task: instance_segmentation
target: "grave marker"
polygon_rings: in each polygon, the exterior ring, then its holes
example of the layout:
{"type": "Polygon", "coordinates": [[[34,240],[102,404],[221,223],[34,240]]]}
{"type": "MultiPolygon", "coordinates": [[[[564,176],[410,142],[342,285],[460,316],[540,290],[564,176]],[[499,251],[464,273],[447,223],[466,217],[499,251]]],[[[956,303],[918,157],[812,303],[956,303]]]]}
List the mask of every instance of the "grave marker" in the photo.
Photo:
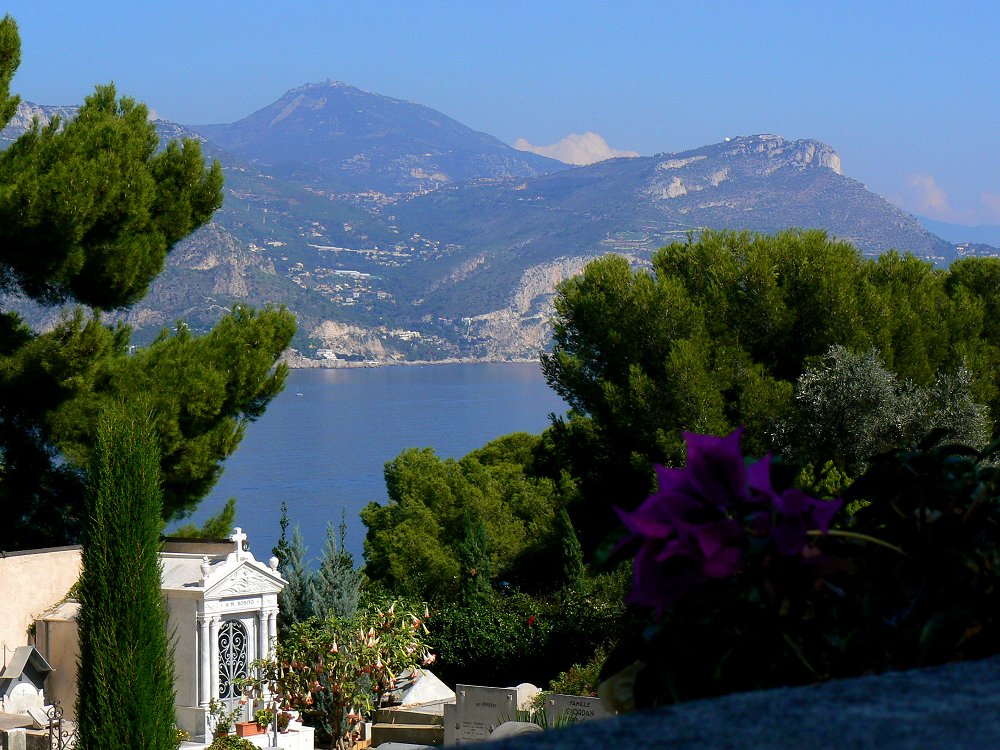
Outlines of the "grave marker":
{"type": "Polygon", "coordinates": [[[463,685],[456,685],[455,731],[455,745],[468,744],[485,741],[494,729],[502,723],[516,719],[518,706],[518,690],[514,688],[503,688],[463,685]]]}
{"type": "Polygon", "coordinates": [[[547,697],[545,701],[546,718],[549,726],[555,726],[561,721],[567,720],[577,723],[590,720],[608,718],[612,715],[602,704],[599,698],[593,697],[552,694],[547,697]]]}

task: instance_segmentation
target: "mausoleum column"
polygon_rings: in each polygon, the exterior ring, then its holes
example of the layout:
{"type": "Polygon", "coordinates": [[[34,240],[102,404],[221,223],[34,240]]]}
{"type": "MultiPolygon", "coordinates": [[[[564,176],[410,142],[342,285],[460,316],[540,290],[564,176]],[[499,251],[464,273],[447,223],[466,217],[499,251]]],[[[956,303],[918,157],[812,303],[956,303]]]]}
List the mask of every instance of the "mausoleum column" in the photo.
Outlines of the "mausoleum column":
{"type": "Polygon", "coordinates": [[[200,706],[207,707],[210,698],[211,656],[209,626],[209,617],[203,614],[198,616],[198,681],[198,698],[200,706]]]}
{"type": "Polygon", "coordinates": [[[277,609],[272,609],[267,612],[268,625],[267,629],[268,635],[268,649],[269,651],[276,646],[277,632],[277,609]]]}
{"type": "Polygon", "coordinates": [[[268,657],[269,645],[267,635],[268,630],[267,627],[266,613],[262,610],[258,610],[255,617],[257,630],[257,634],[258,652],[257,656],[262,659],[268,657]]]}
{"type": "Polygon", "coordinates": [[[210,681],[209,686],[209,693],[210,697],[218,698],[219,674],[219,647],[218,638],[220,622],[220,617],[217,615],[212,615],[210,622],[209,649],[210,681]]]}

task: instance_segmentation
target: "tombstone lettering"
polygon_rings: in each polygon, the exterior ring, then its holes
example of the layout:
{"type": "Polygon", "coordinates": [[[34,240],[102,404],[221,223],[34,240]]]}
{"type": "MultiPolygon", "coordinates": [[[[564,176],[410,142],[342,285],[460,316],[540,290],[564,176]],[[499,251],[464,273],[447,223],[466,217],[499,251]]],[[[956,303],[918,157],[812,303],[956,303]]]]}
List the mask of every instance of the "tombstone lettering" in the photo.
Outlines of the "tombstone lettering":
{"type": "Polygon", "coordinates": [[[607,718],[613,715],[603,707],[600,698],[559,694],[551,694],[545,700],[546,719],[549,726],[554,726],[564,723],[577,723],[589,720],[607,718]]]}
{"type": "Polygon", "coordinates": [[[518,693],[517,688],[503,688],[463,685],[456,685],[455,729],[455,745],[468,744],[485,741],[494,729],[502,723],[517,719],[518,693]]]}

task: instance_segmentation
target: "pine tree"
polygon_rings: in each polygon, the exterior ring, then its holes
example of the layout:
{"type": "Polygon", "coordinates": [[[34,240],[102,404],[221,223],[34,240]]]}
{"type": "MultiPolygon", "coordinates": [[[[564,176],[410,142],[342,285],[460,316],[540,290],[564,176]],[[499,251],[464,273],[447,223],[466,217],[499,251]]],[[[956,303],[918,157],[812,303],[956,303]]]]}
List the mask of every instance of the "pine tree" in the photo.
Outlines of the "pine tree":
{"type": "Polygon", "coordinates": [[[361,577],[360,570],[355,568],[353,556],[346,548],[346,511],[342,511],[342,516],[339,528],[339,540],[334,534],[334,525],[328,522],[326,540],[322,557],[315,579],[314,615],[323,618],[331,614],[345,618],[352,617],[357,610],[361,577]]]}
{"type": "MultiPolygon", "coordinates": [[[[0,549],[10,550],[77,542],[81,533],[84,486],[93,448],[95,417],[107,402],[147,395],[154,401],[163,479],[163,517],[167,520],[186,517],[211,488],[221,472],[220,461],[235,451],[248,421],[256,419],[283,384],[286,368],[274,364],[296,331],[294,317],[284,309],[234,308],[207,336],[195,337],[184,327],[127,357],[131,329],[104,323],[104,312],[128,307],[142,298],[175,244],[207,221],[222,203],[222,172],[219,164],[206,165],[197,140],[189,139],[161,147],[147,108],[129,97],[119,98],[113,86],[98,86],[72,119],[33,127],[0,154],[0,292],[44,305],[81,305],[47,332],[34,332],[14,311],[0,310],[0,504],[8,513],[0,529],[0,549]]],[[[19,100],[9,89],[20,60],[20,41],[15,21],[9,15],[0,20],[0,128],[14,116],[19,100]]]]}
{"type": "Polygon", "coordinates": [[[179,538],[192,538],[217,540],[227,538],[236,524],[236,498],[230,496],[222,510],[206,519],[200,527],[194,524],[187,524],[173,531],[171,536],[179,538]]]}
{"type": "Polygon", "coordinates": [[[279,625],[281,633],[285,633],[291,625],[308,619],[314,613],[315,588],[313,571],[306,566],[305,557],[307,550],[300,529],[295,526],[285,559],[279,558],[279,571],[288,583],[279,594],[279,625]]]}
{"type": "Polygon", "coordinates": [[[167,641],[165,606],[161,595],[160,538],[160,473],[157,440],[147,408],[116,403],[105,409],[98,418],[97,439],[87,488],[80,588],[81,611],[79,619],[80,656],[77,710],[80,750],[174,750],[174,724],[173,660],[167,641]]]}

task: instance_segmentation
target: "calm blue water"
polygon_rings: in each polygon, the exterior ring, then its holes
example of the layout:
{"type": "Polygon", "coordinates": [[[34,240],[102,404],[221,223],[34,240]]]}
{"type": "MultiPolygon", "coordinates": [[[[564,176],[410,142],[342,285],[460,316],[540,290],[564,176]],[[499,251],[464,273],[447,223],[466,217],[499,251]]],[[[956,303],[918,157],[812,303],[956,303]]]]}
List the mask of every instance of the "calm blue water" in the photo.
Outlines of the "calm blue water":
{"type": "Polygon", "coordinates": [[[328,520],[339,524],[342,509],[346,509],[348,525],[347,546],[360,564],[365,530],[357,514],[370,500],[385,501],[384,464],[408,447],[432,447],[441,458],[459,458],[496,437],[516,431],[539,433],[547,426],[549,413],[565,413],[566,404],[546,386],[538,364],[513,363],[383,367],[370,369],[292,370],[284,389],[258,421],[249,425],[239,449],[225,462],[223,476],[191,520],[199,522],[222,508],[229,497],[237,497],[237,522],[249,536],[252,551],[258,559],[267,560],[278,537],[281,500],[287,501],[292,526],[299,523],[311,558],[321,555],[328,520]]]}

